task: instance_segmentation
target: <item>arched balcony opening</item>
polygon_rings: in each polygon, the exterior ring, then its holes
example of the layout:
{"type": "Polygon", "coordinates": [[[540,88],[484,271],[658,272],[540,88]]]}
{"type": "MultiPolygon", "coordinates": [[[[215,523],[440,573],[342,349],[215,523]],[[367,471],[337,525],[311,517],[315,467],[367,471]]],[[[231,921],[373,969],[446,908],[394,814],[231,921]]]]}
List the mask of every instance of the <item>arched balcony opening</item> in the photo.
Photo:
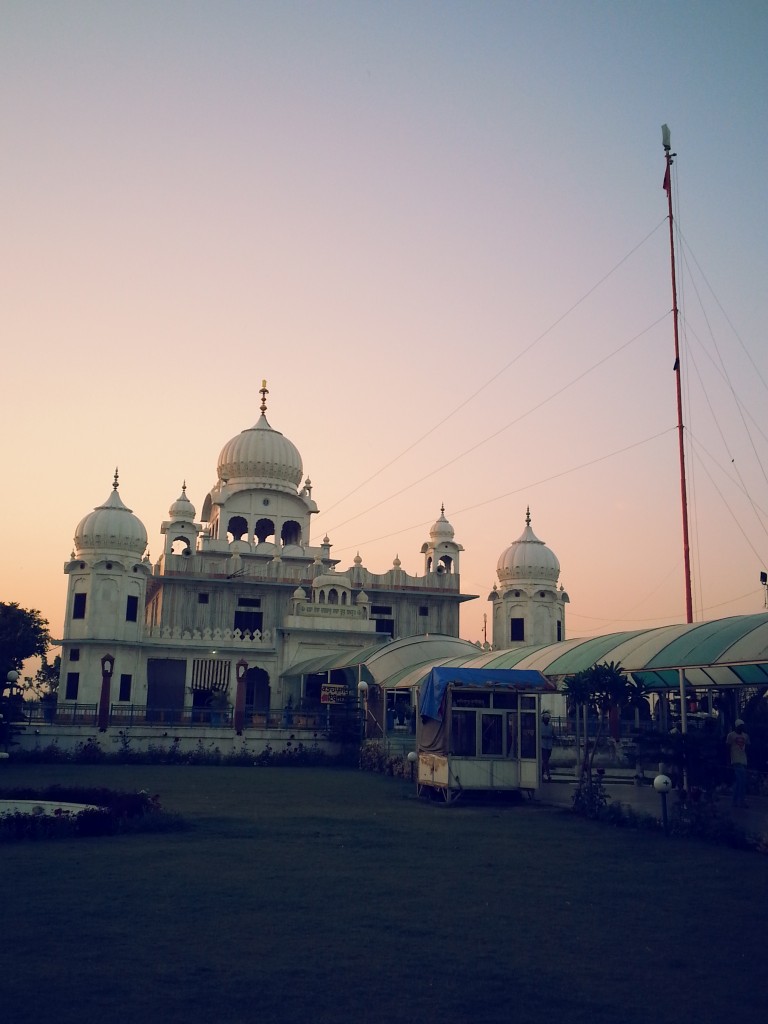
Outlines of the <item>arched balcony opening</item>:
{"type": "Polygon", "coordinates": [[[239,541],[247,538],[248,532],[248,525],[246,519],[241,516],[234,516],[229,519],[227,527],[227,538],[228,542],[239,541]]]}
{"type": "Polygon", "coordinates": [[[300,523],[290,520],[283,524],[281,532],[281,541],[283,546],[294,545],[300,545],[302,537],[300,523]]]}
{"type": "Polygon", "coordinates": [[[257,521],[254,532],[255,539],[257,544],[264,543],[270,541],[274,542],[275,534],[275,526],[273,520],[266,518],[262,518],[257,521]]]}

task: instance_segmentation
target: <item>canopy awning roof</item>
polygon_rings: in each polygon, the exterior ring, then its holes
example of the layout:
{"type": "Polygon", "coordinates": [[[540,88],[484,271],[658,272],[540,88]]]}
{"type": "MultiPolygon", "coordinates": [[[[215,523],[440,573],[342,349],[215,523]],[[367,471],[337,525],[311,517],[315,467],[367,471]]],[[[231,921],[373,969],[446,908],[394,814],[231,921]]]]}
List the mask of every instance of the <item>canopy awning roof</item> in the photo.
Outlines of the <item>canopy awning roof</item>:
{"type": "Polygon", "coordinates": [[[641,678],[650,688],[675,689],[679,687],[679,670],[684,669],[687,684],[696,687],[719,687],[743,685],[768,685],[768,613],[760,613],[691,624],[680,624],[586,638],[576,638],[554,644],[478,653],[476,649],[456,658],[436,660],[429,665],[415,665],[409,672],[385,681],[384,685],[406,688],[423,681],[432,665],[462,665],[468,668],[504,669],[508,668],[533,669],[556,681],[605,661],[619,663],[623,669],[641,678]]]}
{"type": "Polygon", "coordinates": [[[352,649],[340,649],[299,661],[285,669],[283,673],[284,676],[294,676],[321,674],[337,669],[352,668],[360,665],[365,666],[366,662],[377,654],[382,645],[376,645],[352,649]]]}
{"type": "Polygon", "coordinates": [[[411,670],[414,665],[427,663],[431,665],[441,658],[460,652],[466,657],[477,652],[477,647],[469,642],[450,636],[425,634],[353,649],[348,648],[331,650],[296,662],[283,671],[283,676],[290,677],[319,674],[338,669],[364,666],[361,676],[371,682],[381,683],[385,680],[411,670]]]}

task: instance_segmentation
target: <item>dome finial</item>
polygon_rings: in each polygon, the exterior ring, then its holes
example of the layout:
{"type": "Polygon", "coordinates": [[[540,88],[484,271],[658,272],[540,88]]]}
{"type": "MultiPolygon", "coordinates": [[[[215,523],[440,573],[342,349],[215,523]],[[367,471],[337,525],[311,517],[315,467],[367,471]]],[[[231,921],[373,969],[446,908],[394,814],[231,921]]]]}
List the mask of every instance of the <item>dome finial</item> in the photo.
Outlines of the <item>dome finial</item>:
{"type": "Polygon", "coordinates": [[[269,393],[269,392],[266,386],[266,379],[262,379],[262,386],[260,392],[262,399],[260,409],[262,415],[265,414],[267,408],[266,401],[266,397],[269,393]]]}
{"type": "Polygon", "coordinates": [[[530,527],[531,521],[530,508],[528,505],[526,512],[526,525],[530,527]]]}
{"type": "Polygon", "coordinates": [[[117,492],[118,486],[118,468],[116,467],[114,475],[113,485],[113,489],[117,492]]]}
{"type": "Polygon", "coordinates": [[[444,515],[445,510],[445,506],[444,503],[445,502],[441,503],[441,515],[444,515]]]}

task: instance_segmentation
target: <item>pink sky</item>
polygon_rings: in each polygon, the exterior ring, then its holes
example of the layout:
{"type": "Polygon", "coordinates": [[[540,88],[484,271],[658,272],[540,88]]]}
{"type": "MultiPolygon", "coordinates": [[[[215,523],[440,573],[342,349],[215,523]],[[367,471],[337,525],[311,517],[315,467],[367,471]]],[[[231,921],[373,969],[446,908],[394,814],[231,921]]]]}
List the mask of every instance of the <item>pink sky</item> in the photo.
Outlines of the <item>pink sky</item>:
{"type": "Polygon", "coordinates": [[[673,130],[679,255],[696,619],[763,610],[759,573],[768,564],[765,408],[768,147],[764,109],[768,12],[762,4],[370,3],[33,3],[5,3],[0,50],[4,154],[0,177],[6,208],[0,246],[4,386],[2,470],[6,551],[0,599],[40,609],[60,636],[65,592],[64,565],[78,520],[107,497],[118,465],[121,496],[147,526],[153,558],[161,551],[159,527],[183,482],[199,512],[225,441],[257,420],[261,378],[269,380],[269,422],[298,445],[320,509],[312,540],[328,533],[343,568],[359,553],[372,571],[385,571],[397,554],[408,573],[422,572],[420,548],[443,503],[462,545],[462,589],[480,596],[462,611],[462,637],[480,641],[498,556],[522,531],[528,505],[534,530],[558,555],[571,601],[566,627],[571,637],[685,620],[662,123],[673,130]]]}

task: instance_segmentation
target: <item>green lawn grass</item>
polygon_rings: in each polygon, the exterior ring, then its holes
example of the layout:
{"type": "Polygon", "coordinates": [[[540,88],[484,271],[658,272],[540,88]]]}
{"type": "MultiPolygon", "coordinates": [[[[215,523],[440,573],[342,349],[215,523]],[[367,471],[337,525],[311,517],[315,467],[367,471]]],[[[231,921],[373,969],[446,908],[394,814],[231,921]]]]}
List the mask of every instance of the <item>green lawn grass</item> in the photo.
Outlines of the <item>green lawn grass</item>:
{"type": "Polygon", "coordinates": [[[183,814],[192,827],[188,831],[1,846],[3,896],[0,1013],[9,1024],[120,1022],[210,1024],[245,1022],[398,1022],[576,1024],[719,1024],[734,1014],[751,1021],[764,1020],[766,859],[756,854],[596,825],[564,812],[529,804],[443,807],[414,800],[411,786],[390,778],[343,770],[150,766],[8,765],[0,773],[0,786],[78,784],[157,792],[165,809],[183,814]]]}

